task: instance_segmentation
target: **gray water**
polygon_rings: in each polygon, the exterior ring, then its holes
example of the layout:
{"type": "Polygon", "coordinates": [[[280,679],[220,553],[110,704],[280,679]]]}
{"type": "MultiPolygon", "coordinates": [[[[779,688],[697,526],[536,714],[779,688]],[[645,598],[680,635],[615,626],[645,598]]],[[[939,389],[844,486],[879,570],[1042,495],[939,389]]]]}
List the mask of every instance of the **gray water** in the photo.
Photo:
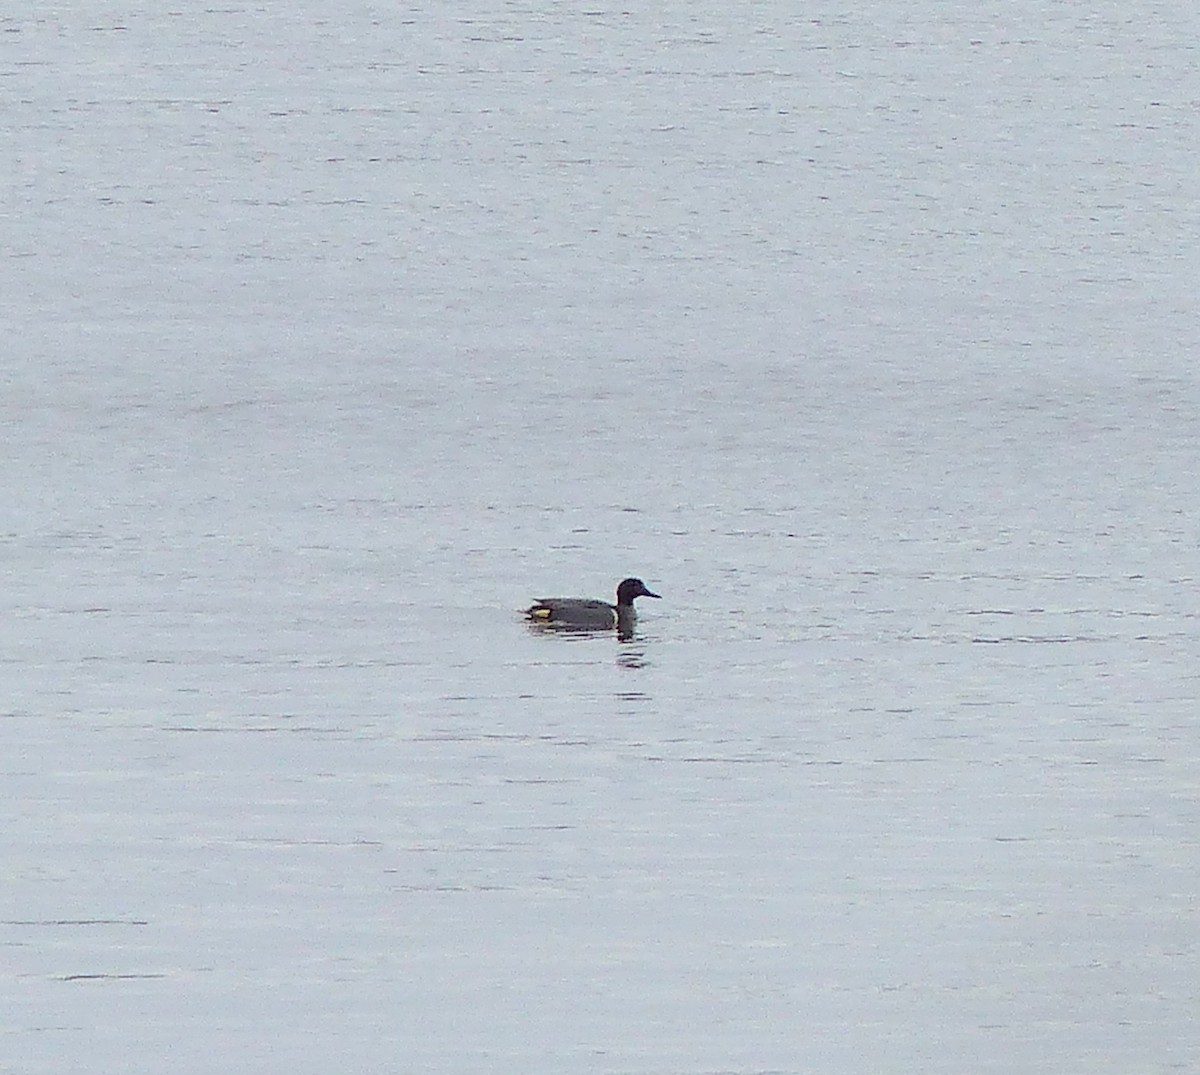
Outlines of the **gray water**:
{"type": "Polygon", "coordinates": [[[76,3],[0,18],[6,161],[0,255],[3,616],[0,625],[0,1070],[13,1073],[279,1071],[735,1073],[1194,1072],[1199,1066],[1200,619],[1195,609],[1200,415],[1196,307],[1200,81],[1195,14],[1149,4],[886,5],[665,3],[654,10],[484,0],[459,10],[341,4],[180,9],[76,3]],[[657,590],[632,641],[531,633],[517,611],[537,595],[606,596],[629,573],[657,590]]]}

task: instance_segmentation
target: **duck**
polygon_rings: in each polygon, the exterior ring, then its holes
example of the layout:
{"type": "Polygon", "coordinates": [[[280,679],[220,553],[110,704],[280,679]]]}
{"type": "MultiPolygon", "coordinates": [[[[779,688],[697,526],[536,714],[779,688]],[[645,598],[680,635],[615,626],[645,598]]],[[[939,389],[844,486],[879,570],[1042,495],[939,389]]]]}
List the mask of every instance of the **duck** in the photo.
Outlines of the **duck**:
{"type": "Polygon", "coordinates": [[[638,597],[661,599],[660,595],[649,590],[641,579],[631,577],[623,580],[617,587],[615,605],[596,599],[572,598],[538,598],[524,613],[527,619],[534,623],[580,630],[610,630],[615,628],[623,635],[630,634],[637,619],[633,600],[638,597]]]}

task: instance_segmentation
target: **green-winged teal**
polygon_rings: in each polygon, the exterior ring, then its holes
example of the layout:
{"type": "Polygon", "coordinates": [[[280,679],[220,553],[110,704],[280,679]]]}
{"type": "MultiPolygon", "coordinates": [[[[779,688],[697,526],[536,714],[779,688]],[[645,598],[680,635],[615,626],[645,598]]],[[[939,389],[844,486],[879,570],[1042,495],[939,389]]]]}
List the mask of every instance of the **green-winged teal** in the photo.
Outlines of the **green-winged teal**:
{"type": "Polygon", "coordinates": [[[661,598],[658,594],[651,592],[639,578],[626,578],[617,587],[615,606],[601,600],[577,598],[540,598],[524,612],[528,619],[536,623],[582,630],[603,630],[617,628],[620,633],[630,633],[636,620],[634,598],[641,597],[661,598]]]}

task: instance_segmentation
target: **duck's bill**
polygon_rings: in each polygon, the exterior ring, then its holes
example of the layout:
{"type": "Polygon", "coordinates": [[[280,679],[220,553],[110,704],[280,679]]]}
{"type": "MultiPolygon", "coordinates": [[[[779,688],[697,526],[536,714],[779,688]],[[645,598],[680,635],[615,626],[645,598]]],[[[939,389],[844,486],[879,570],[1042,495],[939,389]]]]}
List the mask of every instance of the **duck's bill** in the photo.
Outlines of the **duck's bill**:
{"type": "Polygon", "coordinates": [[[661,595],[652,592],[648,590],[644,590],[640,596],[661,599],[661,595]]]}

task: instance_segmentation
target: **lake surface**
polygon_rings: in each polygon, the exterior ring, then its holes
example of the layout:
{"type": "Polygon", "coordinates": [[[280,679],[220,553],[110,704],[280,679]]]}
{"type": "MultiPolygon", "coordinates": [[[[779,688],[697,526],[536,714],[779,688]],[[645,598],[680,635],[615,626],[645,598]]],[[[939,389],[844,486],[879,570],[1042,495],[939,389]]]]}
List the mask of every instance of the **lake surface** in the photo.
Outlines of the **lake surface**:
{"type": "Polygon", "coordinates": [[[347,3],[179,9],[77,2],[0,20],[7,159],[0,265],[0,549],[5,571],[0,639],[0,1070],[11,1073],[277,1071],[732,1073],[1194,1072],[1200,1065],[1200,635],[1196,572],[1200,494],[1197,18],[1150,4],[883,5],[666,3],[651,11],[483,0],[460,11],[347,3]],[[654,588],[633,641],[531,632],[517,611],[538,595],[605,596],[629,573],[654,588]]]}

